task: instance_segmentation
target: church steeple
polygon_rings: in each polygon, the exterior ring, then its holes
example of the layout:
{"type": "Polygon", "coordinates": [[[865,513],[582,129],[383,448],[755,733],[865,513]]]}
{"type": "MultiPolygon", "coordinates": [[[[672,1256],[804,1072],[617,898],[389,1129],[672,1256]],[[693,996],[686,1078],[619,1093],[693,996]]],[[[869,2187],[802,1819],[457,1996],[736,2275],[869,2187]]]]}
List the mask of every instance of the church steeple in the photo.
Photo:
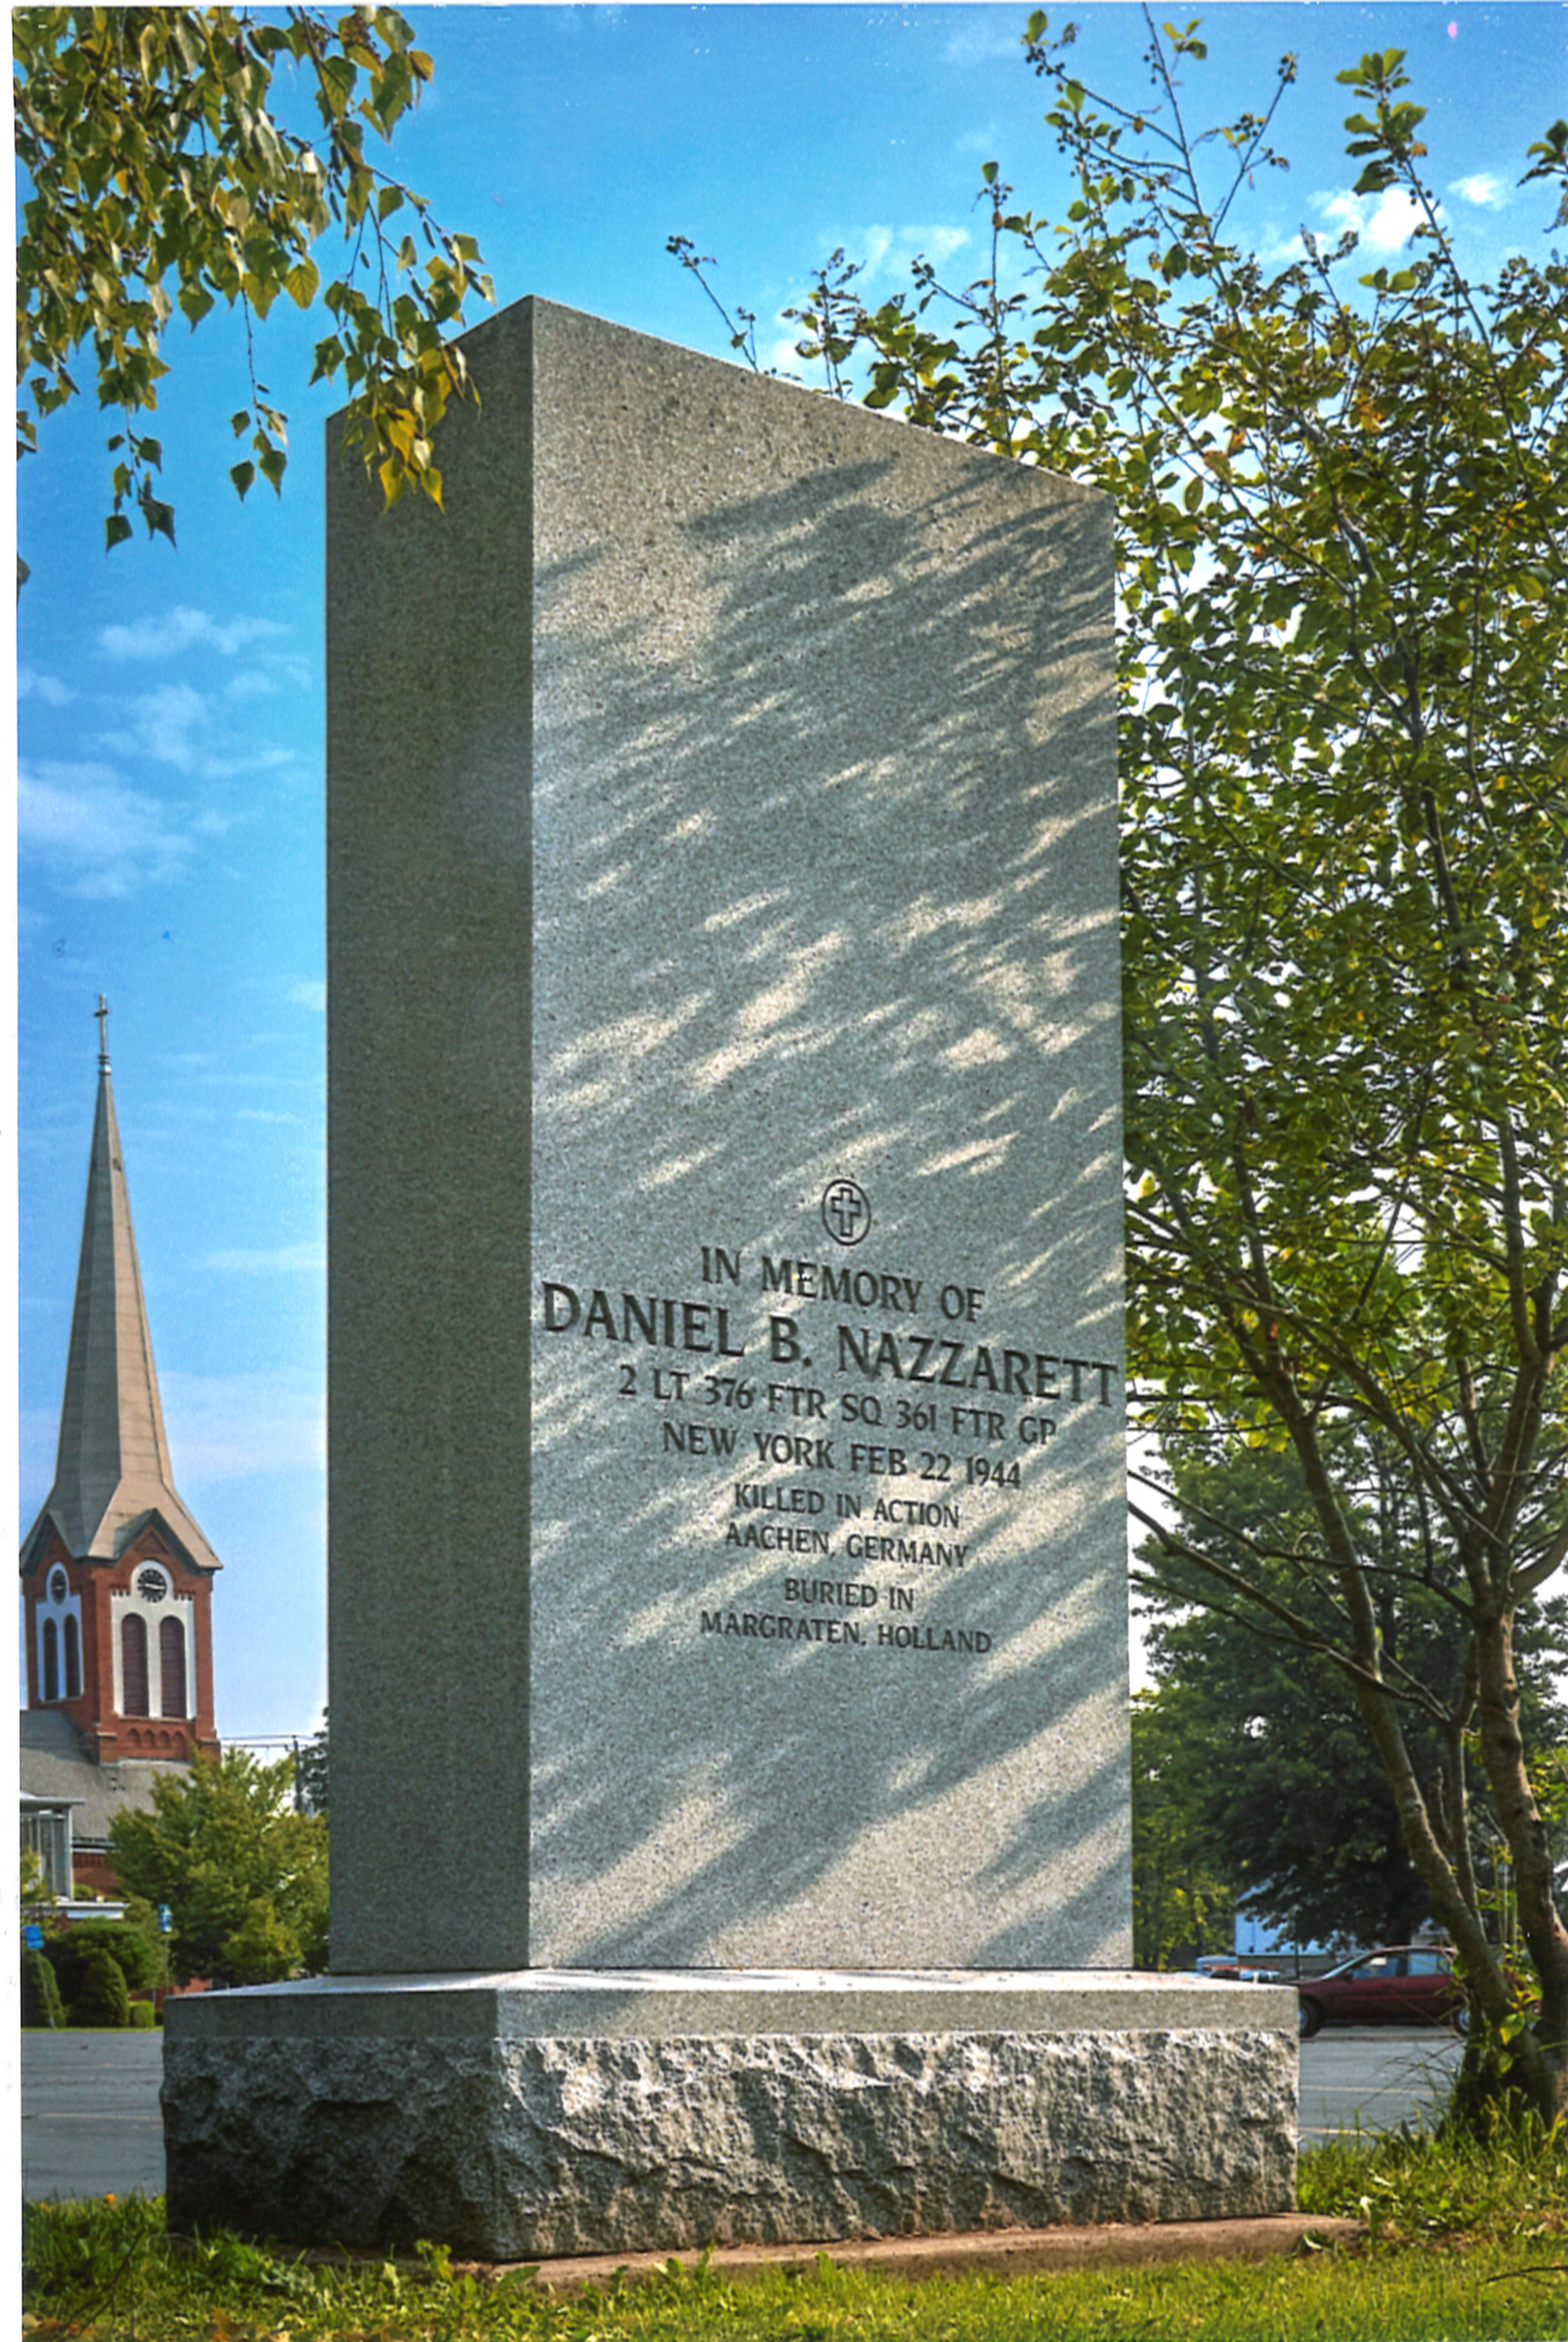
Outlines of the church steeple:
{"type": "Polygon", "coordinates": [[[175,1487],[135,1241],[105,1033],[107,1007],[99,996],[98,1089],[54,1486],[21,1550],[28,1598],[30,1705],[65,1704],[104,1756],[137,1750],[182,1755],[213,1733],[208,1603],[212,1575],[221,1565],[175,1487]],[[178,1722],[179,1732],[135,1724],[128,1732],[120,1720],[146,1716],[178,1722]]]}
{"type": "Polygon", "coordinates": [[[105,1561],[116,1557],[129,1527],[153,1509],[162,1511],[195,1561],[212,1569],[217,1560],[175,1489],[131,1217],[103,1022],[108,1013],[101,995],[99,1076],[82,1241],[54,1486],[44,1507],[74,1556],[105,1561]]]}

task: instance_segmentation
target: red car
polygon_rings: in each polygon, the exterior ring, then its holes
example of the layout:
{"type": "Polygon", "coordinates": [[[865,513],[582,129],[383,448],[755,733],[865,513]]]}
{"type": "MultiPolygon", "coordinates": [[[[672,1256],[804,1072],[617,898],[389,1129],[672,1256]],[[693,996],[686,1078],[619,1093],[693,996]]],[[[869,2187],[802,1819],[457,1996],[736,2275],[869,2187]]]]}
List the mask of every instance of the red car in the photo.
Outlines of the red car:
{"type": "Polygon", "coordinates": [[[1312,2038],[1323,2024],[1452,2024],[1461,2034],[1468,2029],[1469,2007],[1453,1973],[1453,1952],[1444,1946],[1391,1947],[1357,1957],[1324,1976],[1297,1981],[1300,2036],[1312,2038]]]}

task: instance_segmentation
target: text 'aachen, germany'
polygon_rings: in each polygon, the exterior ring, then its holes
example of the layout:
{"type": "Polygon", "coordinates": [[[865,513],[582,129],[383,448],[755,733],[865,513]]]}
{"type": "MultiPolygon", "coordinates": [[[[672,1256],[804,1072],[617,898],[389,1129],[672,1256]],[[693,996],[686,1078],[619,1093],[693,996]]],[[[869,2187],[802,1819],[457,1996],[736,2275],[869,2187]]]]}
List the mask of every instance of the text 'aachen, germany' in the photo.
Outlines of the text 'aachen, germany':
{"type": "Polygon", "coordinates": [[[646,1451],[651,1470],[677,1456],[687,1473],[749,1461],[751,1472],[793,1476],[733,1479],[722,1544],[728,1552],[841,1566],[844,1575],[775,1579],[773,1608],[696,1605],[698,1638],[722,1647],[771,1644],[980,1657],[995,1647],[990,1628],[909,1616],[927,1593],[945,1609],[968,1565],[983,1551],[987,1502],[1028,1486],[1023,1475],[1048,1468],[1061,1409],[1112,1406],[1115,1365],[1093,1356],[983,1338],[984,1287],[906,1272],[762,1254],[754,1273],[759,1326],[734,1292],[721,1305],[711,1290],[746,1283],[744,1250],[703,1246],[699,1275],[709,1295],[641,1293],[553,1278],[541,1281],[538,1333],[590,1345],[609,1412],[631,1431],[656,1407],[659,1435],[646,1451]],[[901,1322],[817,1325],[824,1305],[901,1322]],[[979,1518],[964,1523],[958,1491],[980,1504],[979,1518]],[[884,1582],[851,1574],[869,1566],[895,1574],[884,1582]],[[912,1481],[919,1495],[890,1494],[885,1484],[912,1481]]]}

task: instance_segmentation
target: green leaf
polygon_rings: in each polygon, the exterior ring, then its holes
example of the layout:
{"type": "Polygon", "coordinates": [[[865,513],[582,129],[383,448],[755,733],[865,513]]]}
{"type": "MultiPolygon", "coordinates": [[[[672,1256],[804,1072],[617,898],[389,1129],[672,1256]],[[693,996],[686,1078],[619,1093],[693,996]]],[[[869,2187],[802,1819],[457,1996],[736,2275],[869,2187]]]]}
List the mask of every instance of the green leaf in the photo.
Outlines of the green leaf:
{"type": "Polygon", "coordinates": [[[255,465],[248,460],[243,460],[231,467],[229,475],[242,501],[244,500],[255,477],[255,465]]]}
{"type": "MultiPolygon", "coordinates": [[[[133,417],[155,406],[167,365],[159,335],[175,304],[194,329],[218,303],[246,302],[254,325],[265,318],[282,291],[303,311],[322,296],[321,274],[308,246],[335,222],[352,235],[375,199],[378,224],[412,204],[424,234],[436,238],[459,264],[427,305],[433,323],[457,330],[469,293],[489,297],[475,241],[446,241],[420,197],[365,163],[365,124],[386,134],[433,70],[396,13],[377,8],[332,20],[304,10],[259,23],[247,12],[223,7],[124,12],[18,12],[14,22],[18,161],[24,173],[17,250],[18,379],[27,384],[33,412],[17,416],[18,449],[37,444],[38,422],[77,395],[70,362],[83,346],[91,354],[98,404],[133,417]],[[274,65],[284,59],[300,67],[330,134],[316,152],[272,112],[274,65]]],[[[369,280],[364,290],[336,283],[325,297],[356,343],[350,418],[368,415],[409,360],[393,295],[369,280]]],[[[139,482],[163,460],[160,442],[150,439],[115,481],[119,496],[136,495],[150,532],[173,536],[171,506],[142,496],[139,482]]],[[[343,346],[331,335],[316,345],[318,371],[343,346]]],[[[232,420],[236,438],[251,428],[249,408],[232,420]]],[[[452,368],[449,387],[465,395],[461,369],[452,368]]]]}
{"type": "Polygon", "coordinates": [[[105,524],[105,551],[112,550],[115,545],[132,538],[134,532],[130,522],[122,513],[114,513],[106,516],[105,524]]]}

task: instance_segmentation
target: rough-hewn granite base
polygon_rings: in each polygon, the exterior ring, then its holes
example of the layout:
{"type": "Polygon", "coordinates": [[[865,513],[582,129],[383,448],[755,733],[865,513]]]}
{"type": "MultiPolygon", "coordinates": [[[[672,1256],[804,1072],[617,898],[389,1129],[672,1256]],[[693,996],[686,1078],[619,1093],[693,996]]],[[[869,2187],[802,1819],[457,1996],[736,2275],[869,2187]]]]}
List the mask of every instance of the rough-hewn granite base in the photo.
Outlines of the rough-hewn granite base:
{"type": "MultiPolygon", "coordinates": [[[[1243,2217],[1292,2207],[1296,2100],[1293,1994],[1220,1986],[1202,1994],[1208,2025],[1117,2024],[1116,1979],[1057,1977],[1111,2017],[1084,2029],[834,2031],[668,2033],[683,1995],[660,1987],[648,2031],[557,2037],[474,2030],[475,1993],[386,1985],[382,1996],[331,1989],[305,2007],[255,1993],[171,2007],[164,2087],[169,2218],[180,2229],[220,2223],[305,2243],[387,2246],[425,2236],[484,2259],[945,2232],[1055,2223],[1243,2217]]],[[[902,2015],[914,1980],[897,1979],[902,2015]]],[[[933,2011],[956,1997],[951,1978],[933,2011]]]]}

